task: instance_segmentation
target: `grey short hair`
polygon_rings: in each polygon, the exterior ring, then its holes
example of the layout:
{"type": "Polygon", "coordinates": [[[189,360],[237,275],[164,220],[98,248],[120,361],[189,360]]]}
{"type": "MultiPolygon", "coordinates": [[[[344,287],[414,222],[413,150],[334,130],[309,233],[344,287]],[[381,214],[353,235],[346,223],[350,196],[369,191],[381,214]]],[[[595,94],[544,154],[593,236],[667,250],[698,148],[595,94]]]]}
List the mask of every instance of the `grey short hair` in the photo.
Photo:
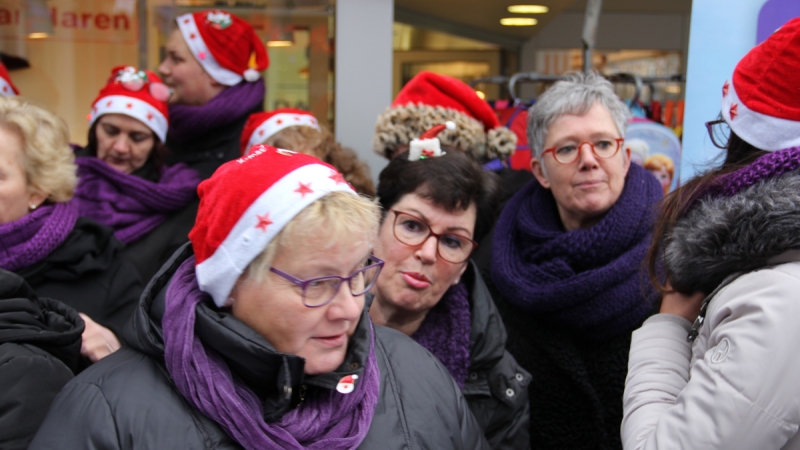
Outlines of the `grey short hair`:
{"type": "Polygon", "coordinates": [[[614,92],[612,84],[598,73],[593,72],[588,74],[578,73],[571,73],[566,75],[571,79],[557,82],[542,94],[533,106],[529,110],[527,129],[527,134],[532,154],[535,158],[541,158],[548,130],[554,121],[565,114],[583,115],[597,102],[606,107],[616,125],[621,137],[624,137],[627,123],[632,116],[629,109],[614,92]]]}

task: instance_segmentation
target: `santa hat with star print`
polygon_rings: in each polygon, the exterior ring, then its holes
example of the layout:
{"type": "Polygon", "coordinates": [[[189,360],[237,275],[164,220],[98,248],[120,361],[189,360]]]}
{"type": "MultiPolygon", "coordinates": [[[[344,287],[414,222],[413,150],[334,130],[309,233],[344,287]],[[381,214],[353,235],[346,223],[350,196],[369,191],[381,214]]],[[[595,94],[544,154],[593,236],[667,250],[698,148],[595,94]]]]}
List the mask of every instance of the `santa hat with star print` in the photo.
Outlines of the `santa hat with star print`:
{"type": "Polygon", "coordinates": [[[165,142],[168,126],[168,111],[167,102],[169,95],[169,90],[158,75],[148,70],[138,70],[131,66],[118,66],[112,69],[110,79],[93,103],[92,109],[89,115],[90,127],[103,115],[111,113],[127,115],[138,120],[150,128],[162,143],[165,142]]]}
{"type": "Polygon", "coordinates": [[[406,146],[433,126],[450,121],[455,122],[456,128],[446,130],[438,135],[441,144],[465,151],[478,161],[486,161],[498,158],[506,158],[515,150],[517,137],[510,129],[501,126],[493,110],[470,86],[454,78],[429,72],[421,72],[413,78],[404,86],[391,106],[378,117],[375,133],[373,137],[373,151],[388,158],[401,146],[406,146]]]}
{"type": "Polygon", "coordinates": [[[0,96],[19,96],[19,91],[12,81],[7,69],[4,64],[0,63],[0,96]]]}
{"type": "Polygon", "coordinates": [[[800,146],[800,17],[789,21],[758,46],[754,47],[737,65],[731,79],[725,82],[722,89],[722,116],[736,134],[748,143],[759,149],[773,151],[800,146]]]}
{"type": "Polygon", "coordinates": [[[181,15],[176,19],[179,29],[191,52],[208,74],[221,85],[232,86],[238,84],[243,80],[254,82],[260,79],[260,72],[266,70],[269,65],[268,55],[264,44],[255,32],[251,25],[244,20],[230,13],[218,10],[207,10],[181,15]]]}
{"type": "Polygon", "coordinates": [[[240,140],[241,155],[244,156],[255,145],[265,142],[267,139],[283,129],[293,126],[305,126],[313,128],[319,131],[320,129],[317,119],[310,113],[303,110],[291,108],[282,108],[271,111],[251,114],[244,127],[240,140]]]}
{"type": "Polygon", "coordinates": [[[258,144],[244,156],[221,166],[209,179],[201,183],[198,188],[200,202],[195,225],[189,234],[196,258],[196,275],[200,289],[210,295],[219,307],[225,306],[233,286],[248,266],[292,219],[305,208],[328,193],[343,191],[357,195],[336,169],[312,156],[258,144]]]}

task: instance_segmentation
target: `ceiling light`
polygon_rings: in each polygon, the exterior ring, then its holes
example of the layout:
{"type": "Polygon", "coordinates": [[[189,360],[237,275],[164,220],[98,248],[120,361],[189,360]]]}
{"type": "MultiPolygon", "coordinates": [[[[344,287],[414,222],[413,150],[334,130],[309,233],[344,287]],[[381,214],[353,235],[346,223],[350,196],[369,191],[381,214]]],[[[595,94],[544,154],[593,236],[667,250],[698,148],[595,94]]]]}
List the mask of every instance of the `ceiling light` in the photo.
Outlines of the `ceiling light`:
{"type": "Polygon", "coordinates": [[[500,23],[505,26],[532,26],[538,23],[537,19],[533,18],[513,17],[515,18],[504,18],[500,19],[500,23]]]}
{"type": "Polygon", "coordinates": [[[268,41],[267,46],[270,47],[289,47],[293,45],[293,41],[283,40],[276,40],[272,41],[268,41]]]}
{"type": "Polygon", "coordinates": [[[33,32],[35,33],[30,33],[28,34],[28,38],[33,39],[41,39],[49,37],[49,34],[44,32],[33,32]]]}
{"type": "Polygon", "coordinates": [[[480,99],[484,100],[486,97],[485,93],[479,90],[475,91],[477,95],[480,99]]]}
{"type": "Polygon", "coordinates": [[[547,6],[539,5],[512,5],[508,7],[508,12],[512,13],[521,14],[541,14],[546,13],[550,10],[547,6]]]}

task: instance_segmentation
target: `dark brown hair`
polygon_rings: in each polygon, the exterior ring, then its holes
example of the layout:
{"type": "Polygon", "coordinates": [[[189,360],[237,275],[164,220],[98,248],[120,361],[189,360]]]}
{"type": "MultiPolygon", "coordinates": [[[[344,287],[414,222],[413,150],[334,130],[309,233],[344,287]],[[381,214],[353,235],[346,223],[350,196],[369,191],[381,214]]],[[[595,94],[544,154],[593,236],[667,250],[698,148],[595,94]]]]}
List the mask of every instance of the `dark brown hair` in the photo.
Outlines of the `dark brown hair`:
{"type": "MultiPolygon", "coordinates": [[[[653,237],[645,261],[649,277],[654,286],[663,293],[667,291],[661,274],[666,275],[666,280],[670,279],[669,270],[663,260],[663,252],[678,221],[686,215],[707,190],[719,180],[720,176],[730,173],[745,167],[768,152],[759,149],[748,143],[731,131],[724,163],[718,168],[712,169],[692,179],[665,197],[661,202],[658,209],[658,213],[654,226],[653,237]]],[[[689,291],[683,294],[691,294],[689,291]]]]}
{"type": "Polygon", "coordinates": [[[501,190],[498,178],[494,173],[484,170],[481,165],[461,151],[451,150],[441,157],[413,161],[409,161],[407,151],[390,161],[386,168],[380,173],[377,194],[384,214],[405,195],[413,193],[431,201],[449,212],[468,209],[473,202],[476,206],[476,220],[473,240],[479,242],[493,226],[496,217],[501,190]]]}
{"type": "MultiPolygon", "coordinates": [[[[169,151],[165,144],[161,142],[159,138],[157,137],[153,131],[154,145],[147,159],[152,161],[156,169],[159,169],[165,165],[167,155],[169,151]]],[[[98,143],[96,131],[99,121],[99,119],[93,123],[88,132],[88,142],[86,148],[92,156],[97,156],[97,151],[98,143]]]]}

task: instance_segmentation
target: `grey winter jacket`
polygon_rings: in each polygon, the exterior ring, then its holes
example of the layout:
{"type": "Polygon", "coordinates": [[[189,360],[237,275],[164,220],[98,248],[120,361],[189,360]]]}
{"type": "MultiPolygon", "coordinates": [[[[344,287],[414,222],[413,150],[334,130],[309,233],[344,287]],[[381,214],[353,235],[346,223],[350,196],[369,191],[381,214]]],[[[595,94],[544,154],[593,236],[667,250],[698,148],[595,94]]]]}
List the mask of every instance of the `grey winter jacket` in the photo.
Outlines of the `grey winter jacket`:
{"type": "MultiPolygon", "coordinates": [[[[219,425],[188,404],[175,388],[165,367],[161,320],[164,312],[166,288],[175,270],[193,252],[187,243],[156,275],[145,290],[138,309],[126,332],[130,347],[122,349],[89,368],[67,385],[58,397],[29,449],[97,448],[108,449],[226,449],[241,448],[219,425]]],[[[485,449],[489,448],[458,387],[442,365],[409,338],[393,330],[375,325],[375,351],[380,372],[380,397],[369,432],[359,448],[366,449],[485,449]]],[[[361,344],[368,339],[369,316],[365,313],[350,343],[344,363],[333,373],[304,377],[302,358],[278,353],[259,335],[224,311],[201,302],[197,309],[195,329],[202,342],[216,350],[241,380],[262,399],[266,418],[276,420],[298,403],[297,393],[306,385],[309,389],[332,388],[344,373],[358,373],[363,369],[353,361],[364,361],[367,346],[361,344]],[[285,392],[294,392],[288,400],[285,392]]]]}
{"type": "Polygon", "coordinates": [[[686,340],[693,324],[677,315],[659,314],[650,318],[633,335],[624,398],[624,418],[621,430],[624,449],[800,449],[800,359],[796,353],[800,336],[800,171],[761,182],[729,198],[706,200],[677,224],[666,247],[665,256],[674,284],[687,292],[701,291],[709,294],[702,313],[703,321],[694,323],[698,333],[692,343],[686,340]]]}
{"type": "Polygon", "coordinates": [[[471,409],[493,449],[509,449],[520,450],[530,448],[529,424],[530,408],[528,396],[528,386],[531,380],[531,375],[521,367],[510,353],[505,349],[507,337],[506,330],[489,292],[475,265],[471,262],[461,279],[466,283],[470,294],[471,316],[471,340],[470,365],[468,378],[462,391],[471,409]]]}

